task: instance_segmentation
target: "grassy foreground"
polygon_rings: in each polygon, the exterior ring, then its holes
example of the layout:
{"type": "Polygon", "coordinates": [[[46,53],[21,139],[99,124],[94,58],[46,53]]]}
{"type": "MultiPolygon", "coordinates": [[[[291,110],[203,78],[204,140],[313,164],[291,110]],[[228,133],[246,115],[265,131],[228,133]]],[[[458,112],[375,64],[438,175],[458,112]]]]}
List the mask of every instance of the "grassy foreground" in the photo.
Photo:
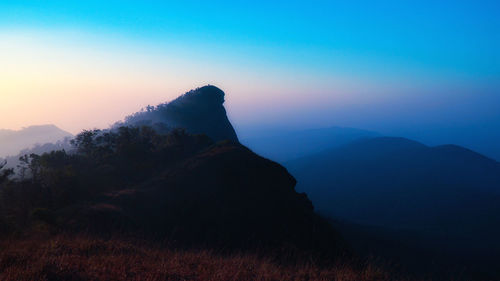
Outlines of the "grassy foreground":
{"type": "Polygon", "coordinates": [[[75,237],[63,236],[48,238],[13,239],[0,241],[0,280],[188,280],[220,281],[227,280],[270,280],[327,280],[350,281],[377,280],[396,280],[383,271],[371,265],[358,266],[354,267],[347,265],[333,265],[327,268],[317,266],[313,264],[305,264],[298,266],[279,264],[268,259],[249,254],[219,255],[211,251],[203,250],[173,250],[164,246],[131,239],[112,239],[108,240],[81,236],[75,237]]]}

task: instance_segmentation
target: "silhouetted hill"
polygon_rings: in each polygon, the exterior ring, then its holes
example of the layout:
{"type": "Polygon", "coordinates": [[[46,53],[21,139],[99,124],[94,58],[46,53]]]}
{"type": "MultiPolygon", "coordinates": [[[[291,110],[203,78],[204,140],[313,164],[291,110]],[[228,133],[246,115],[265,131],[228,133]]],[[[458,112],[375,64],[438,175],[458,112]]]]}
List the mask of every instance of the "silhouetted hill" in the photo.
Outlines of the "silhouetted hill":
{"type": "Polygon", "coordinates": [[[31,148],[37,144],[42,145],[48,143],[54,143],[62,140],[67,137],[72,137],[71,134],[60,129],[53,125],[42,125],[38,126],[30,126],[17,131],[11,130],[0,130],[0,157],[3,157],[17,155],[22,150],[31,148]]]}
{"type": "Polygon", "coordinates": [[[154,125],[158,123],[163,123],[169,128],[185,128],[189,133],[198,134],[202,133],[207,135],[215,141],[225,140],[238,141],[235,131],[228,119],[223,105],[224,101],[225,93],[217,87],[209,85],[190,91],[174,100],[154,107],[149,107],[144,111],[128,116],[125,121],[125,125],[154,125]]]}
{"type": "Polygon", "coordinates": [[[440,245],[448,244],[452,248],[462,241],[460,248],[474,250],[487,249],[493,241],[498,246],[497,238],[500,233],[500,163],[464,148],[452,145],[429,147],[417,142],[402,138],[392,138],[384,137],[357,141],[341,147],[289,162],[285,164],[298,180],[298,189],[307,193],[320,211],[334,217],[362,224],[423,231],[445,238],[440,245]],[[476,241],[480,237],[484,240],[476,241]]]}
{"type": "Polygon", "coordinates": [[[375,132],[367,131],[353,128],[339,127],[331,127],[329,128],[315,129],[309,130],[288,132],[277,134],[267,134],[243,139],[242,143],[246,145],[260,155],[281,163],[320,152],[324,150],[340,146],[359,139],[378,136],[379,134],[375,132]]]}
{"type": "Polygon", "coordinates": [[[189,92],[171,102],[127,118],[128,125],[105,130],[84,131],[72,139],[73,151],[60,150],[42,154],[30,154],[22,164],[27,176],[3,182],[0,191],[0,233],[22,233],[41,228],[54,232],[96,233],[100,235],[133,234],[162,238],[168,237],[171,243],[188,246],[214,247],[218,249],[265,249],[297,251],[307,257],[310,252],[332,258],[342,247],[340,238],[327,221],[316,214],[306,194],[295,192],[295,179],[280,165],[257,155],[239,143],[223,107],[224,93],[216,87],[208,86],[189,92]]]}

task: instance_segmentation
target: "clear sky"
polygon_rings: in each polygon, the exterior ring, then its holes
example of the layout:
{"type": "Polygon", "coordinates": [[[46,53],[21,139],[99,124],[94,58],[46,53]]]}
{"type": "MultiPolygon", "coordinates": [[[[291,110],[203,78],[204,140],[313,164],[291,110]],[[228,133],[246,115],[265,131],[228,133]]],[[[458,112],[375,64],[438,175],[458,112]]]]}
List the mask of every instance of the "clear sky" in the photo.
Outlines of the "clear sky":
{"type": "Polygon", "coordinates": [[[1,0],[0,8],[0,128],[14,129],[29,125],[51,123],[74,133],[85,128],[104,127],[147,105],[167,101],[190,89],[207,84],[219,85],[227,94],[229,116],[242,135],[258,126],[299,128],[333,126],[349,126],[408,136],[433,144],[452,142],[500,155],[500,5],[498,1],[314,1],[91,1],[11,1],[1,0]]]}

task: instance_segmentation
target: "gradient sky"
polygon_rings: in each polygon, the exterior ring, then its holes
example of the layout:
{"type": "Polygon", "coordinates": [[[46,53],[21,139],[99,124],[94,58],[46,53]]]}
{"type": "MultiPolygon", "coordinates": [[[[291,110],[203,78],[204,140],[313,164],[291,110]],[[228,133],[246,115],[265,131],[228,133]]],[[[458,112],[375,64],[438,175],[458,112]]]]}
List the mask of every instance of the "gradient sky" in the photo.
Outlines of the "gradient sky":
{"type": "Polygon", "coordinates": [[[219,86],[227,93],[227,106],[230,117],[241,136],[249,135],[258,128],[303,128],[333,126],[348,126],[380,131],[385,134],[411,137],[430,144],[455,143],[470,147],[500,159],[500,26],[498,1],[393,1],[263,1],[39,1],[2,1],[0,9],[0,128],[16,129],[27,125],[51,123],[74,133],[84,128],[105,127],[147,105],[167,101],[192,88],[208,84],[219,86]]]}

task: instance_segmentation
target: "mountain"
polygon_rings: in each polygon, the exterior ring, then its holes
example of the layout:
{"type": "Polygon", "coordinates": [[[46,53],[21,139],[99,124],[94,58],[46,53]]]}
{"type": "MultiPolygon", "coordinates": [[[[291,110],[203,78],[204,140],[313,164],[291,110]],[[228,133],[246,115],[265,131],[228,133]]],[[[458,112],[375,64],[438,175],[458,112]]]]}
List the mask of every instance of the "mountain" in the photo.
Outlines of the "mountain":
{"type": "Polygon", "coordinates": [[[4,182],[0,190],[0,233],[19,233],[42,229],[57,233],[89,233],[106,236],[121,235],[133,235],[165,239],[175,245],[213,248],[226,250],[239,249],[286,251],[285,257],[296,258],[295,251],[307,257],[311,253],[331,258],[343,249],[342,241],[329,222],[316,214],[308,196],[295,190],[296,180],[281,165],[259,156],[239,143],[222,105],[224,93],[211,85],[189,92],[171,102],[127,118],[127,123],[132,125],[103,130],[83,131],[72,140],[72,152],[61,150],[39,155],[31,155],[26,169],[30,177],[4,182]],[[157,122],[170,122],[165,127],[157,122]]]}
{"type": "Polygon", "coordinates": [[[38,126],[30,126],[17,131],[13,130],[0,130],[0,157],[3,157],[17,155],[21,150],[31,148],[37,144],[42,145],[48,143],[54,143],[63,140],[68,137],[73,137],[70,133],[64,131],[53,125],[42,125],[38,126]]]}
{"type": "Polygon", "coordinates": [[[438,246],[448,245],[453,248],[459,245],[462,249],[485,250],[493,245],[500,250],[500,244],[497,238],[500,233],[500,163],[465,148],[453,145],[430,147],[417,142],[402,138],[381,137],[356,141],[346,145],[286,163],[286,167],[298,180],[297,190],[306,192],[320,212],[336,218],[361,224],[420,231],[429,235],[440,238],[438,246]]]}
{"type": "Polygon", "coordinates": [[[169,128],[183,128],[192,134],[206,134],[215,141],[225,140],[229,140],[237,142],[238,138],[233,127],[227,118],[226,111],[223,105],[225,94],[222,90],[214,86],[208,85],[188,92],[174,100],[154,107],[149,107],[145,110],[126,117],[124,125],[154,125],[160,123],[164,124],[169,128]]]}
{"type": "Polygon", "coordinates": [[[246,145],[260,155],[281,163],[294,159],[317,153],[327,149],[340,146],[359,139],[379,136],[378,133],[359,129],[343,127],[332,127],[326,128],[287,132],[275,134],[269,133],[243,139],[242,143],[246,145]]]}
{"type": "MultiPolygon", "coordinates": [[[[432,256],[414,254],[425,247],[441,250],[446,247],[452,248],[456,257],[468,256],[462,250],[483,252],[489,250],[493,254],[483,257],[488,270],[498,258],[498,241],[500,220],[499,163],[466,149],[456,146],[429,147],[414,141],[400,138],[369,138],[370,133],[337,128],[310,134],[319,140],[323,134],[331,141],[308,144],[316,147],[302,150],[306,154],[321,146],[336,144],[335,148],[287,162],[288,170],[279,164],[256,154],[240,143],[225,113],[223,92],[211,85],[188,92],[174,101],[135,114],[110,129],[83,131],[71,141],[72,151],[63,149],[67,143],[37,147],[42,152],[54,146],[57,150],[39,155],[30,154],[23,168],[28,175],[10,179],[11,170],[0,170],[0,237],[18,252],[0,256],[0,263],[5,264],[7,273],[14,267],[19,274],[28,271],[25,255],[41,248],[40,240],[31,240],[32,245],[23,241],[11,244],[9,237],[44,237],[50,240],[85,241],[57,245],[50,241],[51,252],[41,251],[45,261],[35,279],[78,279],[66,261],[55,267],[52,255],[73,259],[75,253],[81,254],[78,260],[104,262],[105,253],[112,253],[109,258],[115,262],[117,250],[122,260],[137,263],[139,255],[158,257],[145,252],[132,250],[134,245],[166,245],[176,253],[202,250],[220,257],[229,254],[229,262],[243,269],[241,253],[298,270],[298,277],[289,279],[341,279],[348,275],[351,280],[401,280],[398,269],[390,279],[379,269],[380,263],[366,263],[356,251],[366,248],[389,252],[404,249],[404,254],[434,263],[432,256]],[[333,263],[344,269],[326,277],[317,268],[332,268],[333,263]],[[319,211],[338,219],[330,221],[317,214],[310,197],[319,211]],[[356,275],[364,268],[370,268],[369,274],[356,275]]],[[[113,274],[129,279],[128,266],[123,266],[113,274]]],[[[290,137],[300,146],[308,140],[290,137]]],[[[191,278],[193,270],[181,270],[191,278]]],[[[398,260],[398,255],[388,255],[393,260],[398,260]]],[[[495,280],[479,276],[478,280],[495,280]]],[[[182,275],[167,275],[175,279],[182,275]]],[[[80,270],[89,266],[77,265],[80,270]]]]}

